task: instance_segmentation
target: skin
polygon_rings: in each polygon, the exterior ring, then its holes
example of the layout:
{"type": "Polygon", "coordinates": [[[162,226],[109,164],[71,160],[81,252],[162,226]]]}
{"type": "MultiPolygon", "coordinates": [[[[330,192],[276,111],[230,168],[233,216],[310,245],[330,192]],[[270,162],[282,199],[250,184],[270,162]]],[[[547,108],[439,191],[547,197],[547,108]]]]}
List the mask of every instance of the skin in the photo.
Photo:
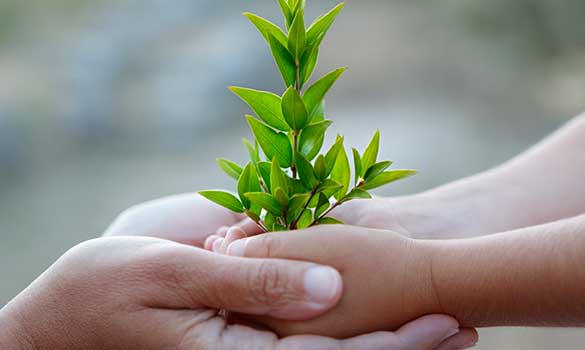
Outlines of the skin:
{"type": "Polygon", "coordinates": [[[349,202],[331,214],[351,225],[391,230],[407,236],[419,239],[447,239],[476,237],[519,229],[569,218],[585,213],[585,187],[582,183],[585,175],[585,114],[573,120],[560,130],[518,157],[489,171],[425,192],[409,196],[349,202]]]}
{"type": "Polygon", "coordinates": [[[302,323],[282,321],[271,318],[254,318],[258,322],[264,322],[281,334],[312,333],[346,337],[356,330],[363,332],[398,326],[406,320],[428,313],[445,313],[455,316],[463,326],[481,327],[500,326],[545,326],[572,327],[585,325],[585,302],[582,297],[585,292],[585,273],[582,268],[585,262],[585,215],[548,224],[480,238],[456,240],[416,240],[384,231],[346,226],[325,226],[303,231],[262,235],[232,242],[227,249],[227,254],[255,258],[279,258],[311,261],[332,266],[342,273],[345,289],[343,299],[331,312],[311,321],[302,323]]]}
{"type": "Polygon", "coordinates": [[[270,259],[245,259],[219,256],[194,247],[151,236],[166,236],[178,241],[201,245],[210,234],[203,234],[200,228],[214,232],[220,223],[235,223],[240,219],[192,195],[182,195],[137,206],[123,214],[108,230],[108,237],[86,242],[70,250],[30,286],[0,311],[0,348],[17,350],[70,349],[215,349],[256,349],[317,350],[354,349],[439,350],[460,348],[461,339],[457,322],[449,316],[426,316],[408,324],[393,333],[379,332],[344,340],[307,335],[282,338],[256,324],[241,320],[236,324],[229,324],[217,313],[221,308],[246,313],[301,320],[313,318],[335,305],[341,294],[341,283],[334,287],[329,300],[320,299],[321,307],[317,309],[306,289],[305,274],[316,264],[270,259]],[[112,237],[130,233],[140,237],[112,237]]]}

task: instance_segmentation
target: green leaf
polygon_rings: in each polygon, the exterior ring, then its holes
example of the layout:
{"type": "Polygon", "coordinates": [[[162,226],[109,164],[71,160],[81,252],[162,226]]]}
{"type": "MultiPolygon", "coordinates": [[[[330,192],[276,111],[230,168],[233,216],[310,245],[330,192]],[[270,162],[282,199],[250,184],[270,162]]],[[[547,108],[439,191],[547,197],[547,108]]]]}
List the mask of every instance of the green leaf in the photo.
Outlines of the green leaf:
{"type": "Polygon", "coordinates": [[[322,192],[319,196],[319,201],[317,205],[317,207],[314,214],[314,218],[317,219],[323,215],[329,208],[331,204],[330,203],[328,197],[326,197],[322,192]]]}
{"type": "Polygon", "coordinates": [[[276,216],[270,213],[267,213],[264,219],[265,227],[270,231],[274,231],[274,225],[276,224],[276,220],[277,220],[276,216]]]}
{"type": "Polygon", "coordinates": [[[370,194],[365,190],[360,188],[356,188],[352,191],[347,195],[342,199],[343,204],[344,203],[355,199],[370,199],[372,198],[370,194]]]}
{"type": "Polygon", "coordinates": [[[353,157],[354,161],[354,167],[355,175],[354,184],[357,184],[360,178],[361,178],[362,170],[362,162],[360,154],[358,150],[354,148],[352,148],[353,157]]]}
{"type": "Polygon", "coordinates": [[[280,187],[285,191],[287,191],[287,185],[286,176],[282,170],[279,163],[278,159],[275,157],[272,162],[271,166],[270,175],[270,188],[272,193],[276,195],[276,189],[280,187]]]}
{"type": "Polygon", "coordinates": [[[229,176],[236,180],[238,180],[241,174],[243,169],[237,164],[233,162],[223,158],[220,158],[216,160],[219,167],[229,176]]]}
{"type": "Polygon", "coordinates": [[[308,88],[303,97],[307,110],[309,114],[309,121],[313,118],[320,104],[323,100],[325,96],[330,89],[347,68],[340,68],[329,73],[317,81],[312,86],[308,88]]]}
{"type": "Polygon", "coordinates": [[[315,175],[313,167],[309,161],[300,154],[298,152],[295,157],[296,166],[298,171],[299,177],[304,186],[308,191],[313,189],[318,185],[318,181],[315,175]]]}
{"type": "Polygon", "coordinates": [[[253,164],[249,163],[242,172],[237,184],[238,192],[241,201],[245,208],[250,210],[256,214],[260,214],[259,208],[252,208],[251,204],[245,194],[251,192],[260,192],[261,188],[255,168],[253,164]]]}
{"type": "Polygon", "coordinates": [[[334,167],[341,149],[343,149],[343,144],[344,140],[342,137],[338,137],[336,141],[329,151],[327,153],[325,157],[327,168],[327,175],[328,177],[331,173],[334,167]]]}
{"type": "Polygon", "coordinates": [[[288,40],[286,35],[280,27],[269,21],[257,15],[250,13],[243,13],[252,23],[255,26],[265,39],[270,46],[270,37],[274,37],[278,41],[284,46],[286,46],[288,40]]]}
{"type": "Polygon", "coordinates": [[[244,207],[240,201],[240,200],[230,193],[222,191],[207,190],[209,191],[200,191],[199,194],[209,200],[228,209],[237,213],[244,213],[244,207]]]}
{"type": "Polygon", "coordinates": [[[297,224],[297,228],[299,229],[303,229],[307,228],[311,225],[313,221],[312,214],[311,210],[305,209],[307,210],[304,210],[299,219],[297,224]]]}
{"type": "Polygon", "coordinates": [[[366,149],[362,157],[362,167],[360,175],[363,178],[365,178],[365,173],[370,167],[376,163],[378,155],[380,144],[380,132],[376,130],[376,132],[367,148],[366,149]]]}
{"type": "Polygon", "coordinates": [[[296,78],[296,64],[294,58],[288,50],[286,46],[279,42],[274,36],[270,36],[269,41],[272,52],[277,66],[282,76],[286,86],[291,86],[295,84],[296,78]]]}
{"type": "Polygon", "coordinates": [[[301,57],[305,50],[306,44],[306,32],[304,18],[304,12],[301,8],[296,14],[292,24],[289,31],[288,46],[289,50],[296,62],[300,62],[301,57]]]}
{"type": "Polygon", "coordinates": [[[309,81],[316,67],[319,55],[319,46],[310,46],[306,48],[306,49],[300,60],[300,80],[299,84],[302,89],[305,83],[309,81]]]}
{"type": "Polygon", "coordinates": [[[333,122],[327,120],[309,125],[309,126],[302,130],[299,140],[299,153],[303,155],[306,159],[310,161],[315,158],[323,146],[325,134],[326,131],[333,122]]]}
{"type": "Polygon", "coordinates": [[[370,190],[381,187],[390,183],[406,178],[410,177],[416,174],[418,172],[414,170],[394,170],[390,171],[384,172],[383,173],[365,182],[361,187],[366,190],[370,190]]]}
{"type": "Polygon", "coordinates": [[[273,226],[273,232],[283,232],[288,230],[289,229],[285,226],[278,223],[275,223],[273,226]]]}
{"type": "Polygon", "coordinates": [[[257,143],[256,141],[253,145],[248,139],[244,138],[242,140],[249,154],[250,159],[254,165],[261,161],[260,160],[257,143]]]}
{"type": "Polygon", "coordinates": [[[290,127],[292,129],[297,131],[305,128],[308,123],[308,113],[303,100],[296,89],[292,86],[287,89],[282,98],[282,114],[284,118],[290,127]]]}
{"type": "Polygon", "coordinates": [[[287,214],[288,224],[289,224],[296,220],[299,216],[307,204],[308,199],[309,201],[310,195],[308,194],[295,194],[290,198],[289,203],[287,209],[287,214]]]}
{"type": "Polygon", "coordinates": [[[258,169],[261,177],[264,182],[264,183],[268,190],[270,190],[271,186],[270,180],[271,174],[271,169],[272,163],[268,162],[259,162],[258,165],[258,169]]]}
{"type": "Polygon", "coordinates": [[[342,147],[339,153],[333,169],[331,173],[331,179],[336,181],[342,185],[342,189],[341,189],[333,195],[337,200],[341,199],[348,191],[351,179],[351,172],[348,158],[345,149],[342,147]]]}
{"type": "Polygon", "coordinates": [[[335,193],[343,188],[343,185],[336,181],[332,179],[325,179],[321,184],[318,189],[318,192],[323,192],[328,198],[332,196],[335,193]]]}
{"type": "MultiPolygon", "coordinates": [[[[258,223],[261,219],[259,215],[259,214],[256,213],[249,210],[245,210],[245,215],[249,217],[251,219],[256,223],[258,223]]],[[[260,210],[261,212],[261,209],[260,210]]]]}
{"type": "Polygon", "coordinates": [[[276,157],[281,165],[286,168],[290,167],[292,160],[292,146],[288,137],[284,134],[275,131],[253,117],[248,115],[246,118],[254,134],[257,141],[267,157],[270,159],[276,157]]]}
{"type": "Polygon", "coordinates": [[[281,206],[279,202],[271,195],[263,192],[256,192],[254,193],[249,193],[245,194],[248,199],[254,204],[258,205],[264,209],[268,212],[278,217],[282,215],[283,211],[281,206]]]}
{"type": "Polygon", "coordinates": [[[323,180],[328,176],[327,171],[327,167],[325,159],[323,155],[319,155],[316,160],[314,168],[315,172],[315,174],[319,180],[323,180]]]}
{"type": "Polygon", "coordinates": [[[274,192],[274,197],[282,207],[287,207],[289,202],[289,198],[285,191],[282,187],[278,187],[274,192]]]}
{"type": "Polygon", "coordinates": [[[314,23],[311,25],[307,31],[307,42],[311,43],[315,40],[317,40],[319,36],[324,36],[327,32],[333,23],[335,19],[344,7],[345,5],[344,3],[340,3],[340,4],[324,15],[323,15],[316,19],[314,23]]]}
{"type": "Polygon", "coordinates": [[[331,217],[325,217],[321,219],[320,219],[318,223],[320,225],[327,225],[346,224],[342,221],[331,217]]]}
{"type": "Polygon", "coordinates": [[[364,178],[366,181],[375,178],[387,169],[392,165],[392,161],[384,161],[375,164],[370,167],[366,172],[364,178]]]}
{"type": "Polygon", "coordinates": [[[292,11],[289,5],[286,0],[278,0],[280,6],[284,17],[285,19],[285,23],[287,28],[291,28],[290,27],[294,18],[292,11]]]}
{"type": "Polygon", "coordinates": [[[240,87],[230,87],[229,89],[251,107],[253,111],[257,114],[257,116],[270,126],[281,131],[289,131],[290,129],[283,116],[281,106],[282,102],[280,96],[269,92],[240,87]]]}
{"type": "Polygon", "coordinates": [[[325,120],[325,101],[322,101],[319,105],[311,121],[311,123],[313,123],[314,124],[325,120]]]}

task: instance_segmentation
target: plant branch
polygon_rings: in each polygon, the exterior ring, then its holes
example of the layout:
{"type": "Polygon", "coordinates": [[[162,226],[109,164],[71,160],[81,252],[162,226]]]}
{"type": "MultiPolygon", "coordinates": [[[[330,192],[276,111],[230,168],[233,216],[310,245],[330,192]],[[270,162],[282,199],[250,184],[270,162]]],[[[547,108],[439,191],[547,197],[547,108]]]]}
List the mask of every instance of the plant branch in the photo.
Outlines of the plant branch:
{"type": "Polygon", "coordinates": [[[318,185],[312,190],[311,194],[308,199],[302,210],[300,212],[298,216],[292,223],[290,228],[294,230],[295,229],[297,228],[298,221],[299,221],[302,216],[302,215],[304,212],[308,207],[312,199],[313,199],[317,192],[319,185],[318,185]]]}

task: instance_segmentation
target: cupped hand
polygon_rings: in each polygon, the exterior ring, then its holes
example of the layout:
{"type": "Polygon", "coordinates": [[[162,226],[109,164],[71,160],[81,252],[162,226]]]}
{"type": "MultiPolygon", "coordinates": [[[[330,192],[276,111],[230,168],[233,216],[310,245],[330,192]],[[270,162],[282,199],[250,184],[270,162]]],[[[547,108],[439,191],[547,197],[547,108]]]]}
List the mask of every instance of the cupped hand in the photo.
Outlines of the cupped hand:
{"type": "MultiPolygon", "coordinates": [[[[248,219],[238,224],[245,232],[231,229],[231,235],[226,227],[240,221],[241,217],[211,203],[195,194],[184,194],[160,199],[133,207],[122,214],[108,229],[107,235],[153,236],[199,246],[207,239],[210,248],[214,241],[219,240],[218,248],[223,244],[225,250],[231,241],[260,233],[257,226],[248,219]],[[217,230],[216,234],[209,236],[217,230]]],[[[299,343],[301,349],[319,349],[321,344],[328,350],[342,345],[350,349],[377,349],[373,344],[380,344],[380,349],[389,350],[424,350],[429,349],[444,350],[461,349],[477,341],[477,336],[474,330],[463,329],[458,333],[458,323],[450,317],[439,315],[430,315],[407,324],[395,332],[380,332],[352,339],[342,344],[334,340],[308,336],[286,338],[281,342],[283,348],[294,349],[294,344],[299,343]],[[314,342],[315,338],[324,342],[314,342]]]]}
{"type": "Polygon", "coordinates": [[[28,288],[0,312],[0,347],[4,349],[24,350],[125,349],[226,350],[274,350],[397,349],[416,349],[411,347],[397,347],[404,339],[417,339],[420,334],[427,334],[439,340],[449,336],[458,324],[447,316],[437,320],[425,319],[418,321],[418,327],[405,327],[395,334],[378,333],[347,340],[339,340],[315,336],[298,336],[281,339],[273,332],[241,324],[229,325],[217,310],[228,309],[245,313],[300,320],[314,317],[332,307],[340,297],[342,285],[339,274],[331,268],[310,263],[277,260],[236,258],[210,253],[201,249],[154,238],[123,237],[98,239],[81,244],[68,252],[28,288]],[[326,295],[311,285],[310,275],[330,276],[326,295]]]}
{"type": "MultiPolygon", "coordinates": [[[[414,240],[390,232],[346,226],[323,226],[302,231],[267,234],[234,241],[226,240],[216,247],[218,252],[226,251],[229,255],[256,258],[266,258],[289,259],[314,262],[331,266],[341,272],[344,282],[344,292],[341,302],[330,312],[320,317],[307,322],[294,322],[278,320],[271,318],[254,318],[255,321],[264,323],[281,334],[315,333],[338,337],[350,336],[360,333],[395,329],[408,321],[427,314],[441,313],[441,306],[434,293],[430,265],[430,255],[414,240]]],[[[465,330],[464,335],[469,343],[477,342],[475,330],[465,330]]],[[[231,229],[227,237],[242,236],[242,232],[237,235],[237,229],[231,229]]]]}

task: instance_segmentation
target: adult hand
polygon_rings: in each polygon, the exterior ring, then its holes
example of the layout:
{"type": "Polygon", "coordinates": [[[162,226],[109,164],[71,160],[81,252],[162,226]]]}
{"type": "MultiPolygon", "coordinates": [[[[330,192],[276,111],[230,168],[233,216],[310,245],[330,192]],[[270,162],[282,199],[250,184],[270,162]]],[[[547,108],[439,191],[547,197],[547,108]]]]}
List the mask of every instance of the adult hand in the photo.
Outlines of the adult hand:
{"type": "MultiPolygon", "coordinates": [[[[228,309],[245,313],[301,320],[313,317],[332,307],[341,296],[341,278],[334,269],[309,263],[273,260],[233,258],[210,253],[200,249],[159,239],[125,237],[121,238],[104,238],[86,242],[70,250],[28,288],[0,312],[0,348],[13,350],[124,349],[230,350],[239,349],[344,349],[351,348],[388,349],[395,339],[386,334],[379,334],[341,341],[321,337],[305,336],[280,339],[273,333],[241,325],[228,325],[217,309],[228,309]]],[[[458,327],[451,318],[444,318],[438,327],[430,320],[419,320],[420,327],[402,329],[398,336],[406,339],[417,338],[417,334],[428,331],[437,339],[443,339],[458,327]]]]}
{"type": "MultiPolygon", "coordinates": [[[[108,230],[108,235],[120,235],[125,233],[139,236],[144,235],[155,236],[171,240],[179,238],[182,242],[197,242],[198,247],[208,236],[211,228],[222,226],[219,230],[219,234],[210,236],[209,243],[213,243],[214,238],[218,240],[226,236],[228,222],[214,221],[209,225],[206,220],[215,215],[201,215],[201,208],[211,208],[227,218],[233,217],[227,221],[233,222],[239,220],[239,216],[235,217],[226,211],[193,194],[186,194],[159,199],[155,201],[136,206],[122,214],[108,230]],[[198,221],[202,221],[201,227],[198,221]]],[[[429,349],[444,350],[459,349],[477,340],[476,332],[466,329],[458,331],[458,323],[450,317],[439,315],[429,315],[407,324],[394,333],[386,332],[355,338],[348,342],[350,349],[376,349],[373,345],[375,341],[382,340],[386,345],[382,348],[386,350],[404,350],[409,349],[424,350],[429,349]],[[443,336],[448,328],[449,337],[443,336]],[[362,347],[354,346],[360,343],[362,347]]],[[[258,233],[256,224],[245,220],[239,224],[249,236],[258,233]]],[[[299,338],[287,338],[284,344],[301,339],[308,341],[303,343],[306,349],[313,349],[312,337],[305,337],[299,338]]],[[[336,344],[330,340],[326,341],[330,344],[336,344]]],[[[336,349],[332,345],[326,349],[336,349]]],[[[241,236],[232,235],[232,239],[241,236]]]]}

